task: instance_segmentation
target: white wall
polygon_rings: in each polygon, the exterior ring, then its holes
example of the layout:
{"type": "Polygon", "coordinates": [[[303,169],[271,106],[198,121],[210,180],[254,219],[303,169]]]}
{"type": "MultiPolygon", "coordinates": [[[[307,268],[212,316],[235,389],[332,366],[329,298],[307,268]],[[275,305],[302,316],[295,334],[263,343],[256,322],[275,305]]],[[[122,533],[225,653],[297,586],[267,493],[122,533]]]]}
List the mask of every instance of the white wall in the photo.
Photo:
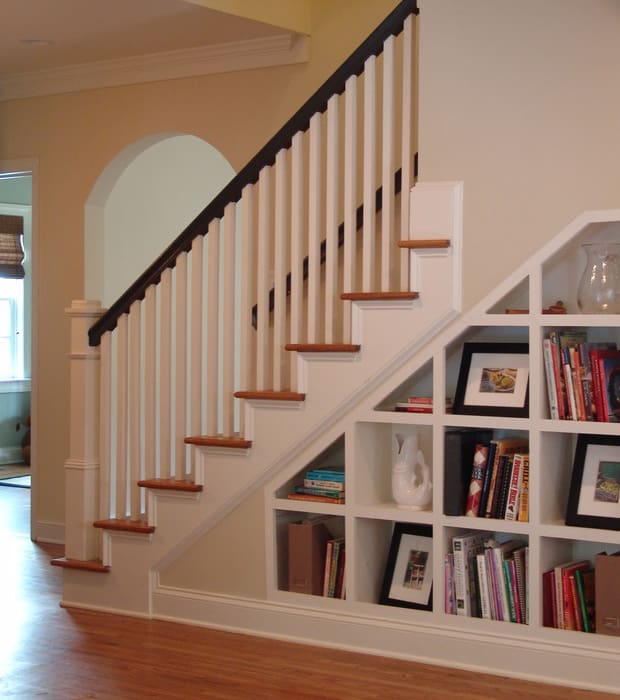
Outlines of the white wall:
{"type": "MultiPolygon", "coordinates": [[[[146,148],[126,164],[122,155],[117,159],[121,170],[106,196],[97,195],[89,205],[86,220],[86,298],[101,300],[104,306],[111,305],[182,231],[235,174],[231,165],[215,148],[202,139],[190,135],[174,136],[162,136],[162,140],[154,143],[148,142],[146,148]]],[[[104,177],[110,179],[107,172],[104,177]]]]}
{"type": "Polygon", "coordinates": [[[523,0],[419,0],[420,14],[419,168],[421,180],[464,180],[464,294],[467,307],[479,299],[510,271],[584,210],[620,207],[620,93],[617,76],[620,65],[620,3],[614,0],[523,0]]]}

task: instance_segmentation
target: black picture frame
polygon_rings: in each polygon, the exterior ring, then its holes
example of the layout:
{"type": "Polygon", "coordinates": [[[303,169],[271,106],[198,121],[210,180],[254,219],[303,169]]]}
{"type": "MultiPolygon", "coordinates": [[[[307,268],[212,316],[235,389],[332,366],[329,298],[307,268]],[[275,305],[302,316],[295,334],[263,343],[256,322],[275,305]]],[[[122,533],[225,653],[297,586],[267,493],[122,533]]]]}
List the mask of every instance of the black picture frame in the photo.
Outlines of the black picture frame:
{"type": "Polygon", "coordinates": [[[620,530],[620,436],[582,434],[577,437],[566,515],[566,525],[613,530],[620,530]]]}
{"type": "Polygon", "coordinates": [[[522,342],[497,343],[493,342],[465,342],[463,347],[458,379],[453,406],[453,413],[457,414],[514,417],[528,417],[529,409],[529,344],[522,342]]]}
{"type": "Polygon", "coordinates": [[[380,604],[426,610],[432,610],[433,543],[432,538],[432,526],[397,522],[394,526],[379,602],[380,604]]]}

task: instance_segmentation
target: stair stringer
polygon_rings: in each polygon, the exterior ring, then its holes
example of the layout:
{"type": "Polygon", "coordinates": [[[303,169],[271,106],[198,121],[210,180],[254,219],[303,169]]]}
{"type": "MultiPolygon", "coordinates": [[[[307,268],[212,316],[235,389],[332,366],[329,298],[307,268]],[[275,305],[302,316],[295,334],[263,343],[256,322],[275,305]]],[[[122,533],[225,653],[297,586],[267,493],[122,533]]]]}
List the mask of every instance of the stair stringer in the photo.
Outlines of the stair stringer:
{"type": "Polygon", "coordinates": [[[152,614],[151,599],[157,572],[166,567],[259,487],[324,434],[326,430],[413,356],[460,312],[462,188],[460,183],[427,183],[431,191],[444,190],[438,203],[436,229],[424,234],[451,239],[451,251],[413,252],[412,274],[421,297],[413,301],[353,302],[353,342],[361,344],[361,352],[350,355],[339,353],[298,353],[300,390],[306,393],[305,401],[286,406],[279,402],[246,401],[246,437],[254,442],[250,450],[195,446],[197,482],[206,486],[201,494],[171,494],[157,490],[148,491],[149,524],[156,526],[155,534],[138,537],[112,531],[103,532],[103,562],[111,566],[110,573],[94,582],[86,571],[64,570],[63,603],[68,606],[97,608],[148,616],[152,614]]]}

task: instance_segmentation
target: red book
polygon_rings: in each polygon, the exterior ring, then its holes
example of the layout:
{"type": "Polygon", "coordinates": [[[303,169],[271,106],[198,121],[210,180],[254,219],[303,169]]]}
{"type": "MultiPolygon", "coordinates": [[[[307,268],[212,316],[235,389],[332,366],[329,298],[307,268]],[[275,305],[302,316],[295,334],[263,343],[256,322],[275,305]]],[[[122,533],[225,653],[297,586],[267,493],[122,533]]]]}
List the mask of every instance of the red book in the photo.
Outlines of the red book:
{"type": "Polygon", "coordinates": [[[620,351],[613,349],[595,349],[589,350],[592,375],[592,386],[594,398],[594,403],[597,421],[605,422],[603,400],[605,393],[601,382],[600,367],[599,360],[609,357],[620,357],[620,351]]]}
{"type": "Polygon", "coordinates": [[[477,517],[479,513],[481,495],[485,472],[487,468],[487,462],[489,449],[489,445],[477,444],[475,449],[471,479],[468,492],[465,516],[477,517]]]}

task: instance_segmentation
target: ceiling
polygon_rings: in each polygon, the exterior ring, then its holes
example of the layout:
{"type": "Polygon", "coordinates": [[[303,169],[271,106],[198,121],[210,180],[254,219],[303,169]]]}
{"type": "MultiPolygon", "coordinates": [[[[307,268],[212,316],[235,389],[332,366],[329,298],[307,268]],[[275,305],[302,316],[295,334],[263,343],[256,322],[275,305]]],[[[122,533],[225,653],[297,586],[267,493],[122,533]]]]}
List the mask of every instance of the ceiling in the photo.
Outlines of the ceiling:
{"type": "Polygon", "coordinates": [[[149,0],[0,0],[0,101],[214,73],[303,62],[309,59],[309,34],[310,0],[149,0]]]}
{"type": "Polygon", "coordinates": [[[187,49],[272,36],[284,33],[281,28],[208,8],[196,3],[182,0],[61,0],[0,0],[0,77],[5,78],[21,74],[95,62],[121,59],[176,50],[187,49]]]}

